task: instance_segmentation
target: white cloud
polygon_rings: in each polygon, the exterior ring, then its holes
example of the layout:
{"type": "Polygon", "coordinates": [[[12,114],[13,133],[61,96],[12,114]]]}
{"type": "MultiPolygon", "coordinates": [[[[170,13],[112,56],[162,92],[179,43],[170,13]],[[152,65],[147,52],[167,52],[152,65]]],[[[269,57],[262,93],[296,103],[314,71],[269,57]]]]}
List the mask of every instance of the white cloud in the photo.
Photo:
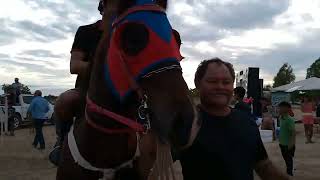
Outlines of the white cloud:
{"type": "Polygon", "coordinates": [[[32,1],[28,2],[30,3],[25,3],[24,1],[20,0],[10,0],[3,3],[0,7],[0,17],[3,18],[8,18],[8,19],[16,21],[21,20],[31,20],[36,23],[42,25],[44,25],[51,21],[52,21],[56,20],[57,16],[52,13],[49,9],[39,9],[35,8],[38,7],[37,4],[32,1]]]}
{"type": "Polygon", "coordinates": [[[272,49],[276,48],[277,45],[288,44],[295,44],[299,43],[299,41],[298,37],[285,31],[280,30],[268,29],[252,29],[254,30],[249,30],[245,32],[240,35],[230,36],[220,40],[217,43],[221,46],[226,46],[243,48],[266,49],[272,49]]]}
{"type": "MultiPolygon", "coordinates": [[[[186,58],[182,63],[184,76],[189,86],[194,87],[193,80],[196,69],[201,60],[214,57],[218,57],[233,63],[237,72],[249,66],[259,66],[261,70],[261,77],[265,78],[265,82],[270,84],[276,72],[285,61],[292,65],[298,79],[304,78],[306,69],[319,55],[318,40],[320,36],[320,0],[314,0],[218,0],[171,0],[168,14],[174,28],[181,33],[183,43],[182,48],[182,53],[186,58]]],[[[40,87],[45,89],[56,88],[65,89],[73,87],[75,76],[71,76],[69,72],[69,53],[77,26],[95,22],[99,17],[97,10],[97,1],[59,0],[9,0],[2,3],[0,7],[0,23],[2,27],[0,31],[0,55],[6,55],[0,57],[0,71],[5,72],[0,75],[0,83],[11,83],[16,76],[20,76],[25,84],[29,84],[33,87],[40,87]],[[24,52],[37,50],[48,51],[48,57],[37,56],[36,54],[22,54],[24,52]],[[49,56],[51,54],[60,56],[49,56]],[[47,37],[47,41],[42,39],[47,37]]]]}

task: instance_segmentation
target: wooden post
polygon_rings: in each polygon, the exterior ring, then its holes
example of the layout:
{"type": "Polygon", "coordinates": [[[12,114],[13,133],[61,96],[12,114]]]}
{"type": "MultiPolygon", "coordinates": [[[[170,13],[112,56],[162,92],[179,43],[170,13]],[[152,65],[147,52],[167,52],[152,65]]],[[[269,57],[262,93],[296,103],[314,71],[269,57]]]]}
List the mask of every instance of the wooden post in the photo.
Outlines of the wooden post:
{"type": "Polygon", "coordinates": [[[8,132],[8,100],[6,96],[4,99],[5,104],[4,102],[4,106],[0,113],[2,114],[0,120],[0,128],[1,134],[9,133],[8,132]],[[4,114],[3,112],[4,110],[4,114]]]}
{"type": "Polygon", "coordinates": [[[8,133],[8,99],[6,95],[5,100],[5,114],[4,125],[4,129],[5,133],[8,133]]]}

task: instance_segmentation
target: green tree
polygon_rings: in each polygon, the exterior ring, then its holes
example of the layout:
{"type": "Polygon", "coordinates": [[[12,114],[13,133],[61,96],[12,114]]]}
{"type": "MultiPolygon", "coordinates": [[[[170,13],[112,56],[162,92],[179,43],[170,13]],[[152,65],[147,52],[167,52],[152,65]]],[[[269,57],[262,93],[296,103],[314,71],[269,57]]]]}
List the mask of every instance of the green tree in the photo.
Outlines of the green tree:
{"type": "Polygon", "coordinates": [[[279,70],[279,71],[275,77],[274,78],[274,82],[273,86],[274,88],[277,87],[288,84],[292,83],[295,79],[295,75],[294,75],[292,67],[287,63],[285,63],[279,70]]]}
{"type": "Polygon", "coordinates": [[[320,78],[320,56],[307,70],[306,80],[307,79],[312,77],[316,77],[320,78]]]}
{"type": "MultiPolygon", "coordinates": [[[[23,84],[22,83],[21,94],[32,94],[31,91],[28,86],[27,86],[23,84]]],[[[3,89],[4,93],[8,93],[13,89],[11,84],[3,84],[2,87],[2,91],[3,89]]]]}

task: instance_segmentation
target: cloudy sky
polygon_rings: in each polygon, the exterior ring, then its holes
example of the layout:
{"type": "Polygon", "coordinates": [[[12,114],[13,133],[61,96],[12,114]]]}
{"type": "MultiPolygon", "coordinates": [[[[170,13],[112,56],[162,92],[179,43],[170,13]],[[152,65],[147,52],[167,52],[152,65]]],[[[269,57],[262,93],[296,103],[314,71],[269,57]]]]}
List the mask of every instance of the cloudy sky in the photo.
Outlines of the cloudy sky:
{"type": "MultiPolygon", "coordinates": [[[[291,64],[298,79],[303,79],[306,74],[306,69],[316,59],[320,56],[319,42],[320,38],[320,0],[179,0],[170,0],[169,18],[173,27],[180,32],[183,40],[182,53],[186,58],[183,63],[184,76],[190,87],[194,87],[193,76],[196,68],[201,60],[213,57],[219,57],[234,64],[236,71],[249,67],[261,67],[261,78],[265,79],[266,84],[272,83],[272,79],[282,64],[287,62],[291,64]]],[[[29,86],[32,90],[40,88],[44,90],[45,94],[56,94],[73,87],[75,79],[69,72],[70,49],[78,26],[95,22],[100,17],[96,9],[98,0],[10,0],[2,2],[0,9],[0,83],[12,83],[14,77],[20,77],[21,82],[29,86]]]]}

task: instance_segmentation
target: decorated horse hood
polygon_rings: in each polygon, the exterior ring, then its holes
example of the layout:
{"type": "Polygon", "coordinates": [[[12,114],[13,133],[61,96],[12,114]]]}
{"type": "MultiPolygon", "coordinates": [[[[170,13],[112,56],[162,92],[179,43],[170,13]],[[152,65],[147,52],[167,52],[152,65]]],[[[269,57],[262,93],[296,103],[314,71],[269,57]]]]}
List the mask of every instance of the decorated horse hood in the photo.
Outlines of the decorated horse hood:
{"type": "Polygon", "coordinates": [[[130,85],[130,81],[127,70],[133,78],[137,81],[141,80],[142,77],[153,71],[166,66],[174,64],[179,65],[182,58],[177,42],[174,36],[173,31],[165,12],[161,7],[152,3],[144,3],[142,0],[139,4],[129,9],[115,20],[112,26],[112,31],[109,49],[105,64],[106,80],[113,93],[120,101],[124,101],[128,95],[132,92],[130,85]],[[147,31],[148,36],[146,45],[137,53],[133,55],[126,54],[121,46],[121,42],[124,30],[130,24],[136,24],[143,25],[147,31]]]}

